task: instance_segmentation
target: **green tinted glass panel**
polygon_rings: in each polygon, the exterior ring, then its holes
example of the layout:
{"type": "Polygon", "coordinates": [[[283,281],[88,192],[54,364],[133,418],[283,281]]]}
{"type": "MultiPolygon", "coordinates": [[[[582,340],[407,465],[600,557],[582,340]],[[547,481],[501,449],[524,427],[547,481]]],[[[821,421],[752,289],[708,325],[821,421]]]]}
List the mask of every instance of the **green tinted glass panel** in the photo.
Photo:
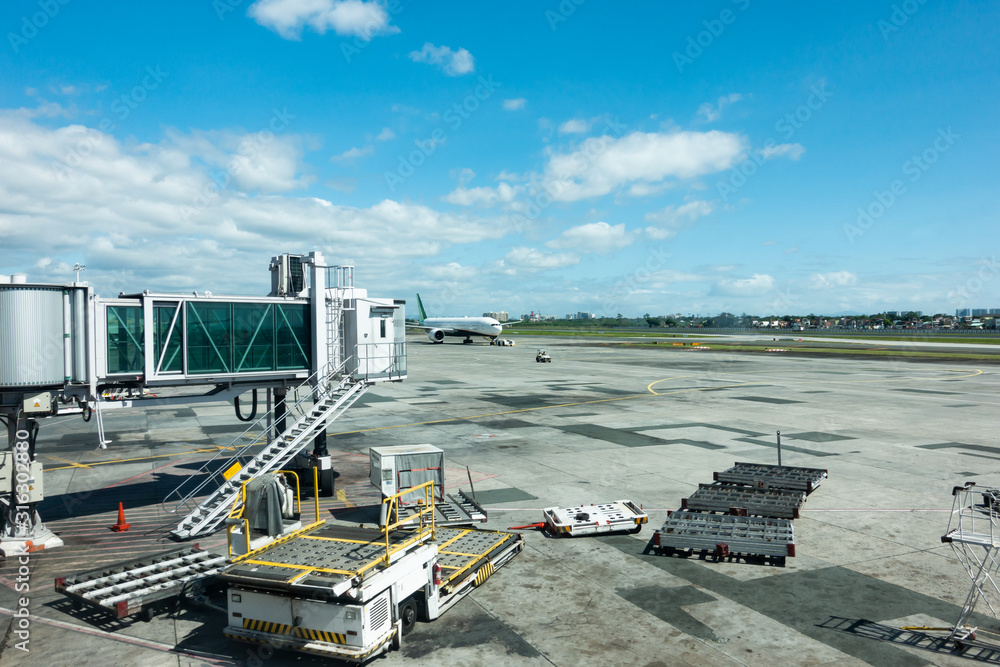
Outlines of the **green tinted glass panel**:
{"type": "Polygon", "coordinates": [[[108,374],[139,373],[144,372],[143,327],[143,319],[141,306],[107,306],[108,374]]]}
{"type": "Polygon", "coordinates": [[[233,303],[233,326],[234,358],[236,372],[275,370],[275,355],[274,304],[253,304],[233,303]]]}
{"type": "Polygon", "coordinates": [[[159,365],[159,372],[181,372],[183,363],[182,352],[183,320],[179,312],[172,332],[171,327],[177,305],[154,305],[154,340],[156,356],[156,361],[159,365]]]}
{"type": "Polygon", "coordinates": [[[214,373],[230,373],[233,367],[232,360],[232,303],[223,303],[186,302],[186,337],[189,374],[214,373]]]}
{"type": "Polygon", "coordinates": [[[276,334],[277,370],[307,369],[310,367],[311,351],[311,338],[309,326],[309,304],[278,304],[276,310],[276,334]]]}

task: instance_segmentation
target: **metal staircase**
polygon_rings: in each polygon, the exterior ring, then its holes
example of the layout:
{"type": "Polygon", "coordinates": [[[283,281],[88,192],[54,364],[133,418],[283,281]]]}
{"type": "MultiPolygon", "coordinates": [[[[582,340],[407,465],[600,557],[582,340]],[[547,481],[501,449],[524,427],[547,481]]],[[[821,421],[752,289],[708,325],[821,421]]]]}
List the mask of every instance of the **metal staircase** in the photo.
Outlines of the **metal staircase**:
{"type": "Polygon", "coordinates": [[[164,499],[164,505],[178,500],[171,512],[189,511],[171,532],[176,538],[185,539],[212,533],[222,525],[229,511],[237,501],[242,484],[262,474],[279,470],[331,423],[339,417],[371,386],[370,382],[342,374],[349,360],[345,359],[317,381],[318,372],[287,394],[287,398],[258,420],[164,499]],[[291,424],[253,457],[250,450],[268,436],[268,426],[282,405],[285,409],[285,422],[291,424]],[[200,482],[186,493],[184,488],[195,481],[200,482]],[[210,494],[195,505],[195,499],[206,493],[210,494]]]}

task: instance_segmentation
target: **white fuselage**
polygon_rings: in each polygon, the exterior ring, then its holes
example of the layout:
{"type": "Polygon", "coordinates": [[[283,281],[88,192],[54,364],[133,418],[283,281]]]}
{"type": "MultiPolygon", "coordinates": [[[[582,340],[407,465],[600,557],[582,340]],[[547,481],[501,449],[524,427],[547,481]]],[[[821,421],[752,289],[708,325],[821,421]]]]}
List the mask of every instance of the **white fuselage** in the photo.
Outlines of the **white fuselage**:
{"type": "Polygon", "coordinates": [[[437,317],[433,318],[426,318],[422,323],[423,328],[440,329],[450,336],[460,336],[479,335],[493,337],[502,334],[502,326],[496,319],[488,317],[437,317]]]}

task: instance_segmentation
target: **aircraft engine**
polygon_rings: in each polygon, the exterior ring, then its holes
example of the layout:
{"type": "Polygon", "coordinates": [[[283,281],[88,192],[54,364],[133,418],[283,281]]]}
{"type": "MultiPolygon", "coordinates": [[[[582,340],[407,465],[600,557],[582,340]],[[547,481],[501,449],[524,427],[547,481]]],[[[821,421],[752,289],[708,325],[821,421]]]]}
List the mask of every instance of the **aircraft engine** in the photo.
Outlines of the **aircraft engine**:
{"type": "Polygon", "coordinates": [[[434,329],[426,331],[430,340],[434,343],[443,343],[445,336],[445,332],[439,329],[434,329]]]}

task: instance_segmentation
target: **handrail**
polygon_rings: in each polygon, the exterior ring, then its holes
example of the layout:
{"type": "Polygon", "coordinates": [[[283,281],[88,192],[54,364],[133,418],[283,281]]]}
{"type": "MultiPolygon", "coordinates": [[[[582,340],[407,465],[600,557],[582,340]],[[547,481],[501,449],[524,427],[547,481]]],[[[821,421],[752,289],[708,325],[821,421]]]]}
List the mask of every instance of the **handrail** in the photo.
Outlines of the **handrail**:
{"type": "MultiPolygon", "coordinates": [[[[264,424],[266,434],[266,420],[274,415],[279,405],[286,405],[286,414],[293,413],[304,401],[315,399],[317,395],[308,391],[287,409],[288,396],[274,405],[270,411],[260,417],[239,435],[231,441],[230,445],[220,451],[202,465],[198,472],[204,471],[225,453],[230,451],[233,444],[246,437],[250,432],[264,424]]],[[[183,504],[196,495],[221,474],[221,470],[205,477],[198,486],[181,498],[180,491],[193,476],[189,478],[165,497],[161,504],[165,505],[175,494],[180,498],[173,510],[165,511],[176,512],[183,504]]],[[[296,394],[307,385],[320,384],[319,377],[329,378],[342,371],[353,357],[347,357],[335,368],[327,372],[334,364],[329,363],[315,372],[291,391],[296,394]]],[[[242,462],[246,451],[257,443],[256,437],[238,449],[228,460],[236,459],[242,462]]],[[[320,391],[318,396],[324,396],[330,391],[328,387],[320,391]]],[[[266,445],[272,440],[265,440],[266,445]]]]}
{"type": "MultiPolygon", "coordinates": [[[[244,516],[246,509],[246,486],[251,480],[241,482],[239,496],[234,502],[227,519],[227,547],[230,558],[232,558],[232,532],[237,524],[230,522],[242,521],[244,525],[244,534],[246,546],[246,553],[250,553],[250,545],[251,541],[249,519],[244,516]]],[[[292,470],[277,470],[272,474],[290,474],[295,476],[297,509],[301,518],[301,488],[298,474],[292,470]]],[[[316,502],[315,503],[315,521],[319,522],[318,483],[318,471],[314,466],[314,485],[316,502]]]]}
{"type": "Polygon", "coordinates": [[[431,539],[436,538],[434,494],[434,481],[431,480],[383,499],[382,504],[385,509],[386,523],[382,530],[384,534],[386,554],[381,560],[385,565],[389,564],[391,556],[413,543],[422,539],[425,535],[425,525],[424,516],[429,514],[431,539]],[[422,490],[424,491],[424,499],[417,504],[423,504],[424,508],[405,519],[390,522],[391,517],[398,516],[399,506],[399,499],[403,496],[422,490]],[[389,539],[391,531],[413,521],[419,520],[419,529],[415,537],[404,541],[392,548],[389,543],[389,539]]]}

